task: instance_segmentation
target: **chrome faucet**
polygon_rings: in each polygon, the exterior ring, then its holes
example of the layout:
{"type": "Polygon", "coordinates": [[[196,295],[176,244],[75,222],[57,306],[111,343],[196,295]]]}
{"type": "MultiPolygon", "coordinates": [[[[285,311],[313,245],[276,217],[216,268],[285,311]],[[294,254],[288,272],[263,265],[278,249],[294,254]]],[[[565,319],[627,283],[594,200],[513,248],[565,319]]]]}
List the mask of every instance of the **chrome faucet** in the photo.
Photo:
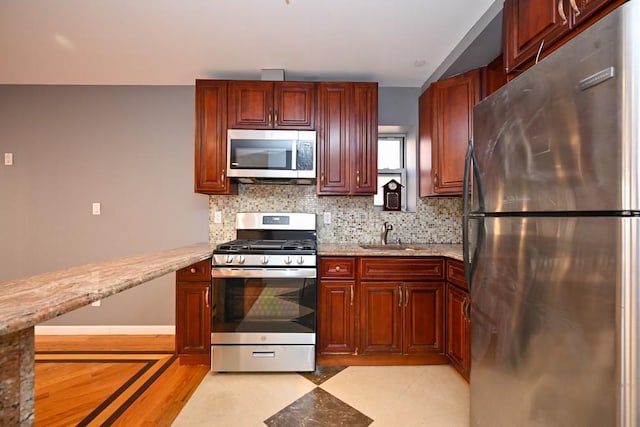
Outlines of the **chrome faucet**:
{"type": "Polygon", "coordinates": [[[386,246],[387,242],[387,235],[390,230],[393,230],[393,228],[392,224],[391,224],[386,221],[383,224],[381,234],[381,244],[386,246]]]}

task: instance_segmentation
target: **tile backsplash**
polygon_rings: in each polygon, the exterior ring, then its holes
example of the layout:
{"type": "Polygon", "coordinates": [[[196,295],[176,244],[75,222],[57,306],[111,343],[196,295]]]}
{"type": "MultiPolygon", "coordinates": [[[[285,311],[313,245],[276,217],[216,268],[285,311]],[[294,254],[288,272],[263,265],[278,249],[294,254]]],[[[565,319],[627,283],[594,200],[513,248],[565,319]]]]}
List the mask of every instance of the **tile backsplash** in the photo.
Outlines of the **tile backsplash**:
{"type": "Polygon", "coordinates": [[[396,242],[398,238],[407,243],[461,243],[461,233],[462,203],[459,197],[418,198],[415,212],[386,212],[374,209],[372,196],[316,196],[314,185],[277,185],[239,184],[238,195],[230,196],[209,196],[209,239],[213,244],[235,239],[235,220],[237,212],[303,212],[317,214],[318,239],[319,243],[378,243],[383,222],[387,221],[394,227],[388,234],[388,242],[396,242]],[[214,223],[214,211],[222,211],[222,224],[214,223]],[[331,212],[331,224],[325,225],[322,218],[325,212],[331,212]]]}

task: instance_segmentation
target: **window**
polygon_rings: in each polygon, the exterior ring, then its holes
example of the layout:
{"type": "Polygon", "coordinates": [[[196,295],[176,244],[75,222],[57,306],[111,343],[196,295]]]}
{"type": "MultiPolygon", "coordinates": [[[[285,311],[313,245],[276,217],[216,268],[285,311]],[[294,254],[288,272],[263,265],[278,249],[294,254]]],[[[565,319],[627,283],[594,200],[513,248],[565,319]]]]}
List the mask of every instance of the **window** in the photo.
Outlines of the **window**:
{"type": "Polygon", "coordinates": [[[379,134],[378,143],[378,180],[377,178],[378,191],[374,198],[374,206],[383,206],[383,192],[382,187],[388,182],[393,179],[402,184],[402,211],[406,210],[406,203],[407,199],[406,194],[407,180],[405,162],[405,135],[393,134],[379,134]]]}

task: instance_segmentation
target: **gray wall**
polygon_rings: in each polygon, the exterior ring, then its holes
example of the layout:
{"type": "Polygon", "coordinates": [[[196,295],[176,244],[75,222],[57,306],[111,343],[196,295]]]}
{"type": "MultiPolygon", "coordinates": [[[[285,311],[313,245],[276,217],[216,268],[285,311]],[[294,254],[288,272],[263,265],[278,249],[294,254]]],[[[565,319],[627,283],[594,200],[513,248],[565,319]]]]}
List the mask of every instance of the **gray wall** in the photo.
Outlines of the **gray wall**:
{"type": "MultiPolygon", "coordinates": [[[[5,152],[14,152],[14,166],[0,166],[0,281],[23,277],[82,264],[176,247],[209,240],[209,197],[193,193],[194,90],[192,86],[36,86],[0,85],[0,157],[5,152]],[[91,216],[91,202],[102,202],[102,216],[91,216]]],[[[174,275],[172,274],[103,300],[101,307],[85,307],[46,323],[59,325],[168,325],[174,323],[174,275]]],[[[417,130],[417,104],[420,88],[379,88],[379,120],[381,125],[398,126],[415,137],[417,130]]],[[[434,207],[424,201],[427,217],[450,216],[450,210],[434,207]]],[[[422,213],[403,214],[410,221],[422,213]]],[[[240,197],[252,197],[250,191],[240,197]]]]}
{"type": "MultiPolygon", "coordinates": [[[[0,86],[0,154],[14,152],[14,166],[0,166],[0,281],[27,276],[77,265],[165,249],[208,240],[208,196],[193,193],[194,87],[114,86],[9,86],[0,86]],[[91,216],[91,202],[102,202],[102,216],[91,216]]],[[[113,325],[169,325],[174,323],[174,273],[103,300],[101,307],[86,307],[53,320],[48,324],[113,325]]]]}

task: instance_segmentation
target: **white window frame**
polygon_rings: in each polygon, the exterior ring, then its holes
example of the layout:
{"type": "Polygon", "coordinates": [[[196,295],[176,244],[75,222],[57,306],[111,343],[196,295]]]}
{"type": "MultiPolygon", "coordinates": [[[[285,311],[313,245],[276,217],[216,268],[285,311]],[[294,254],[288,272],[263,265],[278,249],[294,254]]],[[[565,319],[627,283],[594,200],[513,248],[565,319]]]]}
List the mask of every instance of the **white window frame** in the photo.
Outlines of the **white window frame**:
{"type": "MultiPolygon", "coordinates": [[[[403,133],[399,133],[379,132],[378,136],[378,140],[385,139],[401,139],[401,159],[404,167],[396,169],[377,169],[377,180],[381,177],[388,176],[390,177],[400,175],[401,177],[401,211],[406,212],[407,210],[407,163],[407,135],[403,133]]],[[[383,208],[383,202],[379,204],[376,204],[374,196],[374,207],[381,209],[383,208]]],[[[383,191],[382,188],[378,188],[379,192],[383,191]]]]}

